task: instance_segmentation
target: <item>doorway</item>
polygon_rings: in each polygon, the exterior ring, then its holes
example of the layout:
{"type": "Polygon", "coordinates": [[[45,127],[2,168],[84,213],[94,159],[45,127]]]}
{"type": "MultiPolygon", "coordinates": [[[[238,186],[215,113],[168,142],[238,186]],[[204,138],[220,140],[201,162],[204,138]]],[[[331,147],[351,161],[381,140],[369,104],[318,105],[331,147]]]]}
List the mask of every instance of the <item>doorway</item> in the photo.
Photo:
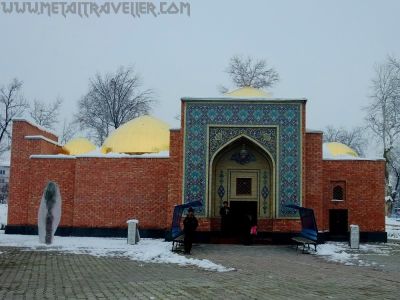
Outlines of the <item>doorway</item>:
{"type": "Polygon", "coordinates": [[[342,237],[346,237],[348,234],[348,210],[346,209],[330,209],[329,212],[329,226],[330,234],[331,236],[342,237]]]}
{"type": "Polygon", "coordinates": [[[250,215],[253,223],[257,223],[257,201],[231,201],[230,204],[232,215],[232,229],[235,234],[241,234],[246,231],[249,230],[248,225],[249,227],[248,215],[250,215]]]}
{"type": "Polygon", "coordinates": [[[245,137],[239,137],[228,144],[221,148],[212,161],[210,180],[210,215],[216,217],[220,217],[219,211],[223,204],[223,201],[228,201],[230,204],[234,202],[240,206],[242,202],[256,202],[251,206],[256,208],[255,218],[270,218],[273,210],[274,194],[274,170],[273,163],[268,153],[254,142],[245,137]]]}

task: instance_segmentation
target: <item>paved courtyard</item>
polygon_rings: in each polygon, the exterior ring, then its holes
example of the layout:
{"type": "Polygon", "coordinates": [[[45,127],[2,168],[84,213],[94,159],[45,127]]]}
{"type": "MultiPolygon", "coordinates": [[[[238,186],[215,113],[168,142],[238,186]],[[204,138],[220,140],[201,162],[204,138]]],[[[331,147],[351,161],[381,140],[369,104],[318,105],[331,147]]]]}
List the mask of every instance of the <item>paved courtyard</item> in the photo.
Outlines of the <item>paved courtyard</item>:
{"type": "Polygon", "coordinates": [[[193,257],[206,258],[226,266],[234,267],[236,271],[222,273],[207,271],[194,267],[183,267],[171,264],[142,263],[122,258],[96,257],[87,255],[82,255],[24,250],[20,248],[0,247],[0,292],[0,299],[400,299],[400,245],[392,246],[389,255],[367,254],[359,258],[369,262],[375,262],[374,266],[350,266],[326,261],[319,256],[297,253],[292,246],[269,246],[209,245],[194,245],[193,257]]]}

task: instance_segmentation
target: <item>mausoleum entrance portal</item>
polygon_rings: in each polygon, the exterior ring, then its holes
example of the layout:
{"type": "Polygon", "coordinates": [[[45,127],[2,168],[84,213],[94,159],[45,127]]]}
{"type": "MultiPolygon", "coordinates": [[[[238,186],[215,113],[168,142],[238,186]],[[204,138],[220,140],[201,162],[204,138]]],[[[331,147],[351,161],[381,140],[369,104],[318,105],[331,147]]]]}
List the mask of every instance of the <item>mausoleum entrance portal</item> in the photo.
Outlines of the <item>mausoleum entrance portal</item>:
{"type": "Polygon", "coordinates": [[[261,218],[272,218],[274,209],[274,201],[275,195],[274,182],[274,165],[268,152],[251,139],[244,136],[236,138],[219,150],[210,162],[211,173],[210,180],[210,208],[209,212],[212,217],[219,217],[219,211],[222,206],[224,201],[228,201],[232,214],[232,229],[239,230],[242,223],[246,216],[250,215],[254,221],[261,218]]]}

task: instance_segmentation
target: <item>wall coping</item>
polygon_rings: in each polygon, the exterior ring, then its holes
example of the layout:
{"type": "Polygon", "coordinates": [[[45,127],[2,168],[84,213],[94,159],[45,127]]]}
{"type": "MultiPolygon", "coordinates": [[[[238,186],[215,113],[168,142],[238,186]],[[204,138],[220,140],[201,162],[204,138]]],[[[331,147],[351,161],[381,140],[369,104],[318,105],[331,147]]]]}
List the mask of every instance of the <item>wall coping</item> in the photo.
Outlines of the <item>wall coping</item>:
{"type": "Polygon", "coordinates": [[[99,159],[97,158],[106,159],[169,159],[170,157],[168,151],[162,151],[164,152],[138,155],[132,155],[121,153],[117,153],[99,154],[101,153],[92,154],[88,153],[88,154],[75,155],[57,154],[39,154],[30,156],[31,159],[72,159],[89,158],[99,159]]]}
{"type": "Polygon", "coordinates": [[[323,134],[323,131],[322,130],[318,130],[307,128],[306,129],[306,133],[314,133],[323,134]]]}
{"type": "Polygon", "coordinates": [[[357,161],[385,161],[385,159],[383,158],[370,158],[356,157],[352,158],[344,157],[339,157],[337,158],[323,158],[323,161],[357,161]]]}
{"type": "Polygon", "coordinates": [[[238,102],[255,102],[259,101],[267,103],[270,102],[287,102],[285,103],[294,102],[298,102],[303,103],[307,102],[307,98],[303,97],[295,98],[283,98],[261,97],[233,97],[229,96],[215,97],[188,97],[186,96],[181,98],[182,103],[183,102],[196,101],[202,102],[203,101],[218,101],[227,102],[231,101],[238,102]]]}
{"type": "Polygon", "coordinates": [[[29,159],[76,159],[76,157],[74,156],[62,154],[47,155],[43,155],[37,154],[35,155],[30,155],[29,159]]]}
{"type": "Polygon", "coordinates": [[[57,142],[45,137],[42,135],[28,135],[24,137],[25,139],[32,140],[43,140],[53,144],[57,146],[61,146],[60,147],[62,146],[57,142]]]}

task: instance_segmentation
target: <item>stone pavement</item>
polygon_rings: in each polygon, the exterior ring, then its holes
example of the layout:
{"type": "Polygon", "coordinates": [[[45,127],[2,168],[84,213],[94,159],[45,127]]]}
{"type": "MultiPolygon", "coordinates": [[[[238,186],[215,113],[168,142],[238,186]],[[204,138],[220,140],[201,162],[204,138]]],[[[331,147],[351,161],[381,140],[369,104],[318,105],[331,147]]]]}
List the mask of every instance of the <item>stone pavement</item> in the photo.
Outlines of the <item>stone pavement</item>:
{"type": "Polygon", "coordinates": [[[317,256],[304,254],[290,246],[270,246],[208,245],[194,245],[193,257],[206,258],[226,266],[235,267],[236,271],[221,273],[207,271],[194,267],[182,267],[170,264],[157,264],[132,261],[125,258],[108,258],[52,252],[28,251],[21,249],[0,247],[0,286],[0,299],[400,299],[400,246],[396,247],[390,256],[366,255],[362,259],[379,262],[373,267],[357,267],[328,262],[317,256]]]}

